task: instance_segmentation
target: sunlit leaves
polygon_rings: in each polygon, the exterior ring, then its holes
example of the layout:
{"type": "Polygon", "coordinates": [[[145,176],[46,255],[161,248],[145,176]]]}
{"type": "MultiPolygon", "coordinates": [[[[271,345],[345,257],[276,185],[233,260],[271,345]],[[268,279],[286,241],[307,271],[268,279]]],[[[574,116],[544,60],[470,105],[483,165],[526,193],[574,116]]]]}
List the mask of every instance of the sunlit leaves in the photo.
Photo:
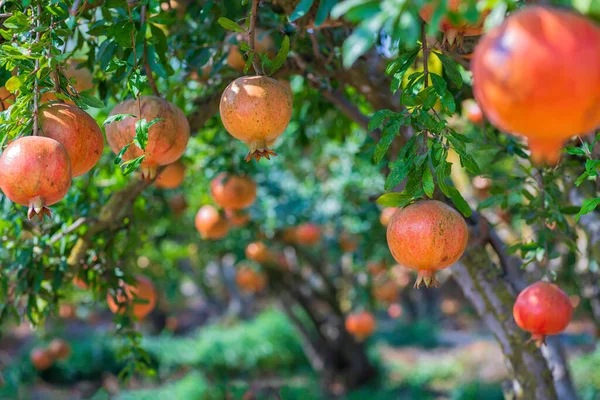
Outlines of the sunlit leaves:
{"type": "Polygon", "coordinates": [[[235,32],[241,33],[246,31],[245,29],[238,24],[231,20],[225,17],[220,17],[217,21],[224,29],[235,32]]]}
{"type": "Polygon", "coordinates": [[[297,20],[301,18],[306,15],[312,6],[314,2],[314,0],[300,0],[293,12],[290,14],[289,19],[292,22],[297,20]]]}

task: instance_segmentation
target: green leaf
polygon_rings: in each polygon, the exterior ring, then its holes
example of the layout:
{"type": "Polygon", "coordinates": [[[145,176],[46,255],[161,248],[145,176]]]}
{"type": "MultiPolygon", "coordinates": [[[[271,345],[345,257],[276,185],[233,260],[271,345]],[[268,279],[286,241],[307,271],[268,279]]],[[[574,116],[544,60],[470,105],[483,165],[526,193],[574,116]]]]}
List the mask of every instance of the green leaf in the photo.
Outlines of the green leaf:
{"type": "Polygon", "coordinates": [[[474,158],[468,154],[459,154],[461,165],[474,175],[480,175],[481,171],[474,158]]]}
{"type": "Polygon", "coordinates": [[[121,163],[123,155],[124,155],[131,145],[131,143],[128,144],[122,148],[113,161],[115,165],[117,165],[121,163]]]}
{"type": "Polygon", "coordinates": [[[586,199],[583,203],[580,210],[576,216],[575,217],[576,222],[578,222],[581,216],[590,213],[596,209],[596,208],[600,203],[600,198],[595,198],[591,199],[586,199]]]}
{"type": "Polygon", "coordinates": [[[401,183],[408,175],[412,167],[412,163],[408,162],[403,162],[397,164],[391,171],[386,180],[383,188],[387,191],[392,189],[401,183]]]}
{"type": "Polygon", "coordinates": [[[247,74],[253,64],[254,58],[256,55],[257,54],[253,51],[249,53],[248,58],[244,67],[243,73],[247,74]]]}
{"type": "Polygon", "coordinates": [[[119,45],[126,48],[130,48],[133,47],[133,38],[137,34],[135,26],[133,22],[129,21],[122,21],[112,26],[111,33],[114,38],[114,41],[119,45]]]}
{"type": "Polygon", "coordinates": [[[147,76],[140,74],[140,70],[138,69],[133,71],[129,79],[128,78],[127,86],[129,90],[133,95],[133,96],[137,98],[143,90],[145,88],[147,80],[147,76]]]}
{"type": "Polygon", "coordinates": [[[579,147],[567,147],[565,150],[568,154],[578,156],[586,156],[585,150],[579,147]]]}
{"type": "Polygon", "coordinates": [[[402,207],[409,203],[412,199],[411,195],[404,193],[393,192],[384,194],[377,199],[377,204],[386,207],[402,207]]]}
{"type": "Polygon", "coordinates": [[[133,143],[141,149],[145,151],[148,140],[148,124],[146,119],[138,119],[135,124],[135,128],[136,134],[133,143]]]}
{"type": "Polygon", "coordinates": [[[456,62],[450,58],[440,53],[436,52],[432,52],[432,54],[435,54],[440,60],[442,62],[443,68],[445,72],[453,83],[459,88],[462,87],[463,81],[456,62]]]}
{"type": "Polygon", "coordinates": [[[435,186],[432,174],[430,169],[427,165],[422,176],[422,181],[423,189],[426,195],[431,199],[435,190],[435,186]]]}
{"type": "Polygon", "coordinates": [[[575,182],[574,182],[577,187],[579,187],[583,182],[589,178],[589,175],[586,173],[588,172],[585,172],[577,178],[575,182]]]}
{"type": "Polygon", "coordinates": [[[395,137],[399,130],[402,125],[403,121],[401,120],[390,120],[383,129],[382,136],[374,151],[374,161],[378,164],[382,159],[388,150],[395,137]]]}
{"type": "Polygon", "coordinates": [[[457,209],[466,217],[470,217],[472,214],[472,210],[469,205],[457,189],[451,186],[449,188],[449,196],[452,200],[457,209]]]}
{"type": "Polygon", "coordinates": [[[122,168],[124,168],[123,173],[126,176],[137,170],[143,161],[145,157],[145,155],[136,158],[132,160],[126,162],[121,165],[122,168]]]}
{"type": "Polygon", "coordinates": [[[306,15],[306,14],[310,9],[312,6],[314,2],[314,0],[300,0],[300,1],[294,10],[289,17],[290,22],[296,21],[306,15]]]}
{"type": "Polygon", "coordinates": [[[11,78],[7,80],[5,86],[8,91],[13,94],[17,92],[21,86],[22,84],[22,76],[12,76],[11,78]]]}
{"type": "Polygon", "coordinates": [[[97,108],[100,109],[105,107],[105,104],[100,100],[91,94],[94,89],[90,89],[79,93],[79,96],[83,103],[88,106],[93,108],[97,108]]]}
{"type": "Polygon", "coordinates": [[[373,46],[385,21],[386,17],[385,13],[381,13],[374,17],[375,18],[368,19],[360,23],[353,32],[344,42],[342,47],[343,51],[343,64],[345,68],[351,67],[357,59],[361,56],[373,46]]]}
{"type": "Polygon", "coordinates": [[[105,126],[113,122],[116,122],[121,121],[129,117],[135,117],[135,115],[131,114],[116,114],[110,116],[103,122],[102,126],[105,126]]]}
{"type": "Polygon", "coordinates": [[[326,20],[329,14],[338,1],[336,0],[321,0],[316,16],[315,21],[315,26],[318,27],[326,20]]]}
{"type": "Polygon", "coordinates": [[[238,24],[233,21],[229,19],[224,17],[220,17],[217,21],[224,29],[235,32],[246,32],[246,30],[238,24]]]}
{"type": "Polygon", "coordinates": [[[281,47],[278,52],[274,60],[270,71],[270,75],[274,74],[278,70],[279,70],[286,60],[289,52],[290,47],[290,43],[289,36],[286,35],[283,39],[281,47]]]}
{"type": "Polygon", "coordinates": [[[380,127],[386,119],[390,118],[391,116],[395,114],[393,111],[386,109],[382,110],[380,110],[375,113],[371,118],[368,125],[368,131],[372,131],[380,127]]]}

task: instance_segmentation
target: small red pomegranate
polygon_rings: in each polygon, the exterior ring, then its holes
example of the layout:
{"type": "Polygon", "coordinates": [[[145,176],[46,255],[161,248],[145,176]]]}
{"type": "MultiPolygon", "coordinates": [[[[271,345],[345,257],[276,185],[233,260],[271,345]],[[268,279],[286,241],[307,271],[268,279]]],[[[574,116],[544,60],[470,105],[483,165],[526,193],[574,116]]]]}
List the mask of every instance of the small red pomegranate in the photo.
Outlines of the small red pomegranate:
{"type": "Polygon", "coordinates": [[[583,16],[563,10],[533,6],[524,8],[508,17],[503,24],[489,32],[478,44],[471,63],[475,98],[491,123],[506,132],[527,137],[534,163],[556,164],[560,157],[560,150],[571,136],[589,133],[600,126],[600,27],[583,16]]]}
{"type": "Polygon", "coordinates": [[[219,212],[216,208],[210,205],[205,205],[199,209],[195,219],[196,228],[204,239],[212,239],[216,240],[224,238],[227,234],[229,230],[229,225],[227,221],[219,212]]]}
{"type": "Polygon", "coordinates": [[[177,161],[176,163],[170,164],[163,169],[158,176],[154,184],[159,188],[164,189],[174,189],[180,186],[183,182],[185,177],[186,167],[181,161],[177,161]]]}
{"type": "Polygon", "coordinates": [[[265,263],[271,260],[271,255],[266,245],[262,242],[253,242],[248,245],[245,250],[246,257],[250,260],[259,263],[265,263]]]}
{"type": "Polygon", "coordinates": [[[48,347],[48,351],[51,357],[55,360],[64,360],[69,358],[72,352],[71,347],[64,339],[56,338],[51,341],[48,347]]]}
{"type": "Polygon", "coordinates": [[[483,122],[483,114],[480,108],[477,103],[473,101],[468,101],[470,102],[465,102],[465,112],[468,120],[472,123],[476,125],[481,125],[483,122]]]}
{"type": "Polygon", "coordinates": [[[121,282],[120,286],[122,291],[116,295],[116,299],[109,293],[107,293],[107,303],[110,310],[114,313],[123,313],[128,312],[135,316],[138,321],[142,320],[155,308],[157,299],[157,294],[153,283],[147,278],[143,276],[136,276],[136,283],[131,285],[121,282]]]}
{"type": "Polygon", "coordinates": [[[268,143],[274,140],[284,132],[290,122],[292,114],[292,96],[289,90],[277,80],[264,76],[245,76],[235,80],[226,88],[222,95],[220,105],[220,114],[224,127],[231,135],[247,144],[250,149],[245,159],[249,161],[253,158],[258,161],[263,157],[268,159],[276,154],[268,148],[268,143]]]}
{"type": "Polygon", "coordinates": [[[387,227],[391,218],[393,215],[398,209],[394,207],[386,207],[381,211],[380,218],[380,222],[383,226],[387,227]]]}
{"type": "Polygon", "coordinates": [[[68,153],[64,146],[54,139],[37,136],[26,136],[15,140],[9,144],[0,156],[0,188],[7,197],[15,203],[29,207],[28,218],[32,219],[36,215],[41,219],[46,215],[51,216],[51,212],[47,207],[60,201],[67,193],[71,184],[71,165],[68,153]]]}
{"type": "Polygon", "coordinates": [[[188,121],[184,114],[178,107],[164,99],[154,96],[142,96],[139,101],[142,106],[138,106],[138,99],[127,100],[115,106],[109,115],[126,114],[132,114],[137,116],[126,118],[121,121],[111,123],[106,126],[106,132],[107,140],[112,151],[117,154],[127,145],[133,142],[136,133],[135,124],[139,120],[138,116],[141,107],[141,117],[149,122],[157,118],[163,119],[149,128],[148,139],[145,152],[136,145],[131,145],[123,156],[123,160],[131,160],[146,154],[141,166],[143,179],[153,179],[156,175],[158,166],[171,164],[178,160],[183,154],[187,145],[190,135],[190,129],[188,121]]]}
{"type": "Polygon", "coordinates": [[[346,330],[358,340],[362,341],[372,335],[376,328],[376,321],[374,317],[370,312],[366,311],[362,311],[353,313],[347,316],[345,323],[346,330]]]}
{"type": "Polygon", "coordinates": [[[534,340],[539,347],[545,340],[545,336],[558,334],[565,330],[571,320],[574,309],[568,296],[557,286],[553,284],[545,282],[536,282],[523,290],[518,296],[513,308],[513,315],[518,326],[522,329],[531,333],[534,340]]]}
{"type": "Polygon", "coordinates": [[[236,273],[236,282],[239,288],[243,291],[249,293],[257,293],[262,291],[266,287],[267,281],[265,276],[261,273],[249,267],[242,266],[238,269],[236,273]]]}
{"type": "Polygon", "coordinates": [[[414,287],[419,289],[423,284],[427,287],[439,287],[439,283],[435,278],[435,272],[448,267],[457,261],[462,255],[467,245],[469,235],[466,223],[460,214],[455,210],[442,202],[434,200],[428,200],[415,203],[397,211],[392,217],[387,229],[387,238],[388,246],[394,258],[400,265],[418,271],[418,277],[414,287]]]}
{"type": "Polygon", "coordinates": [[[250,207],[256,199],[256,192],[257,190],[255,182],[250,178],[245,176],[237,176],[224,172],[217,175],[211,182],[211,193],[216,203],[221,207],[232,210],[237,210],[250,207]]]}
{"type": "Polygon", "coordinates": [[[30,353],[30,360],[33,365],[38,371],[42,371],[47,369],[51,367],[53,363],[53,357],[49,354],[48,350],[41,348],[33,348],[30,353]]]}
{"type": "Polygon", "coordinates": [[[315,245],[319,243],[321,239],[321,231],[318,225],[311,223],[302,224],[296,228],[295,237],[296,243],[300,245],[309,246],[315,245]]]}
{"type": "Polygon", "coordinates": [[[51,103],[40,108],[39,113],[39,120],[42,128],[43,136],[51,138],[56,140],[64,146],[68,153],[71,161],[72,176],[75,177],[85,174],[95,166],[100,159],[104,148],[104,141],[102,131],[94,119],[89,114],[72,104],[51,103]]]}
{"type": "MultiPolygon", "coordinates": [[[[491,10],[486,10],[482,12],[479,20],[474,24],[463,21],[457,24],[453,22],[447,17],[443,17],[438,28],[440,31],[444,32],[444,42],[453,45],[457,42],[460,44],[464,36],[476,36],[482,34],[485,20],[491,10]]],[[[419,12],[420,16],[425,22],[429,23],[438,5],[440,0],[436,0],[424,5],[419,12]]],[[[464,0],[447,0],[447,6],[449,11],[454,13],[458,12],[461,6],[467,6],[470,1],[464,0]]]]}

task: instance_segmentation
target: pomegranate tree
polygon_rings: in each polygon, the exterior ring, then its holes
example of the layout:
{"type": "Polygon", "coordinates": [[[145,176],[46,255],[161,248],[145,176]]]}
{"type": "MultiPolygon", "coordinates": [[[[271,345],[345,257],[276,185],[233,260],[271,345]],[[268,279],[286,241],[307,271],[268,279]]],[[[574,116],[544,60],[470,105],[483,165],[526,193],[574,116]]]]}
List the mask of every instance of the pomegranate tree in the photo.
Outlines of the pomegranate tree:
{"type": "Polygon", "coordinates": [[[253,158],[258,161],[263,157],[268,158],[277,154],[268,148],[268,143],[273,141],[283,133],[291,120],[292,112],[292,97],[290,91],[277,80],[264,76],[247,76],[236,79],[226,88],[221,97],[220,108],[221,119],[227,131],[234,137],[242,141],[248,145],[249,151],[245,159],[247,162],[253,158]]]}
{"type": "Polygon", "coordinates": [[[434,200],[428,200],[415,203],[397,211],[392,217],[387,228],[387,238],[388,246],[394,258],[400,265],[418,271],[418,276],[414,287],[419,288],[423,285],[427,287],[439,287],[439,283],[435,278],[435,272],[448,267],[457,261],[463,254],[467,244],[469,235],[466,223],[460,214],[455,210],[442,202],[434,200]]]}
{"type": "Polygon", "coordinates": [[[206,205],[200,208],[196,216],[195,221],[196,228],[204,239],[215,239],[215,240],[224,238],[227,234],[229,230],[229,225],[227,219],[219,213],[219,211],[214,206],[206,205]]]}
{"type": "Polygon", "coordinates": [[[107,292],[107,303],[110,310],[114,313],[123,313],[127,312],[132,314],[138,320],[144,319],[155,307],[157,298],[157,294],[153,284],[149,279],[143,276],[136,276],[136,284],[128,284],[121,282],[120,289],[116,296],[116,302],[113,295],[107,292]]]}
{"type": "Polygon", "coordinates": [[[217,175],[211,182],[211,193],[213,198],[218,205],[226,209],[234,210],[238,210],[250,207],[256,199],[256,184],[252,179],[246,176],[238,176],[224,172],[217,175]]]}
{"type": "Polygon", "coordinates": [[[563,10],[535,6],[526,8],[509,16],[503,24],[489,32],[478,44],[471,63],[473,75],[474,93],[478,103],[491,123],[504,131],[527,137],[534,162],[554,164],[558,162],[561,148],[570,137],[591,132],[600,125],[600,27],[582,16],[563,10]]]}
{"type": "Polygon", "coordinates": [[[353,313],[347,316],[345,323],[346,330],[358,340],[362,341],[372,335],[375,330],[376,326],[376,321],[374,316],[370,312],[366,311],[362,311],[353,313]]]}
{"type": "MultiPolygon", "coordinates": [[[[442,18],[439,24],[438,29],[444,33],[444,37],[443,41],[451,45],[462,42],[462,38],[466,36],[475,36],[482,35],[485,19],[491,10],[486,10],[481,13],[479,20],[475,23],[470,23],[464,20],[458,23],[453,22],[450,18],[446,17],[442,18]]],[[[436,0],[424,5],[419,12],[422,19],[429,24],[436,9],[439,5],[440,0],[436,0]]],[[[447,0],[447,6],[449,11],[454,13],[458,12],[460,8],[468,6],[469,0],[447,0]]]]}
{"type": "Polygon", "coordinates": [[[0,156],[0,189],[14,203],[29,207],[27,218],[31,219],[37,215],[41,220],[45,215],[52,216],[48,207],[60,201],[67,193],[71,184],[71,164],[69,156],[64,146],[54,139],[37,136],[26,136],[15,140],[9,144],[0,156]]]}
{"type": "Polygon", "coordinates": [[[515,302],[513,309],[513,315],[518,326],[522,329],[531,333],[533,339],[539,347],[542,343],[543,344],[547,335],[555,335],[561,333],[567,326],[571,320],[574,310],[571,302],[568,296],[557,286],[553,284],[545,282],[536,282],[525,289],[520,293],[515,302]]]}
{"type": "Polygon", "coordinates": [[[139,105],[137,99],[129,99],[115,106],[109,115],[126,114],[131,114],[136,116],[113,122],[106,126],[106,137],[112,151],[117,154],[126,146],[132,143],[136,135],[136,124],[139,118],[141,108],[141,118],[149,122],[158,118],[162,119],[149,127],[148,138],[145,151],[135,145],[131,145],[123,156],[123,160],[131,160],[146,155],[141,165],[142,179],[153,179],[156,175],[159,166],[171,164],[178,160],[183,155],[190,136],[190,129],[188,121],[183,113],[178,107],[164,99],[154,96],[142,96],[139,100],[139,105]]]}
{"type": "Polygon", "coordinates": [[[104,146],[104,141],[102,131],[94,119],[84,111],[72,104],[51,103],[40,108],[39,113],[39,120],[42,128],[43,136],[54,139],[63,145],[68,152],[71,162],[72,176],[76,177],[84,174],[93,168],[101,158],[104,146]]]}

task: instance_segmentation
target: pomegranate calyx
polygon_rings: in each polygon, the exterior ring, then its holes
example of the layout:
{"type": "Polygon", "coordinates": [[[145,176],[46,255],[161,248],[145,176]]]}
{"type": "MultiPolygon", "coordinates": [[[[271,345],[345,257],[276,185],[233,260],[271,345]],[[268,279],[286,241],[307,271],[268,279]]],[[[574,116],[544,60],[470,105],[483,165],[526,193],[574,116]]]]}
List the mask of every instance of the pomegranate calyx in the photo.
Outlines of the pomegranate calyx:
{"type": "Polygon", "coordinates": [[[258,141],[250,144],[250,149],[244,160],[248,162],[253,159],[257,161],[264,157],[269,161],[271,156],[275,157],[278,154],[269,149],[264,141],[258,141]]]}
{"type": "Polygon", "coordinates": [[[536,346],[539,348],[543,345],[544,345],[547,343],[545,342],[546,336],[542,334],[532,334],[531,338],[529,339],[527,343],[531,342],[531,341],[535,342],[536,346]]]}
{"type": "Polygon", "coordinates": [[[419,271],[417,279],[414,285],[414,288],[418,289],[425,285],[426,288],[430,288],[432,287],[436,288],[440,287],[440,283],[436,279],[434,271],[419,271]]]}
{"type": "Polygon", "coordinates": [[[141,179],[147,182],[148,182],[156,178],[157,172],[157,167],[155,166],[142,166],[141,169],[141,179]]]}
{"type": "Polygon", "coordinates": [[[32,199],[29,207],[27,216],[30,221],[36,216],[37,216],[41,222],[46,214],[51,219],[51,210],[45,206],[42,198],[38,196],[32,199]]]}

